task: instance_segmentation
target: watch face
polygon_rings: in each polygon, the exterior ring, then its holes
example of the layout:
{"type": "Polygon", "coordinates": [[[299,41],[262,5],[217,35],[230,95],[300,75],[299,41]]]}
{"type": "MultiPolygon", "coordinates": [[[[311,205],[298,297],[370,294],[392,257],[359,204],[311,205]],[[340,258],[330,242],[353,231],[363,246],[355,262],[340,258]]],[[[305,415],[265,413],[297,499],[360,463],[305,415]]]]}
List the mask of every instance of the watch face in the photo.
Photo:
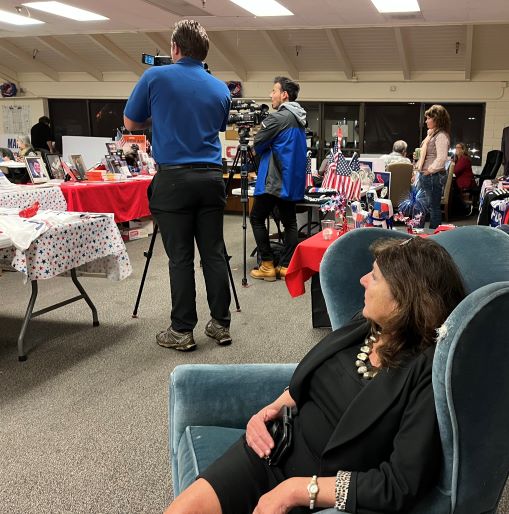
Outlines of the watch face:
{"type": "Polygon", "coordinates": [[[313,494],[316,494],[318,491],[318,486],[315,484],[311,484],[309,487],[309,492],[313,494]]]}

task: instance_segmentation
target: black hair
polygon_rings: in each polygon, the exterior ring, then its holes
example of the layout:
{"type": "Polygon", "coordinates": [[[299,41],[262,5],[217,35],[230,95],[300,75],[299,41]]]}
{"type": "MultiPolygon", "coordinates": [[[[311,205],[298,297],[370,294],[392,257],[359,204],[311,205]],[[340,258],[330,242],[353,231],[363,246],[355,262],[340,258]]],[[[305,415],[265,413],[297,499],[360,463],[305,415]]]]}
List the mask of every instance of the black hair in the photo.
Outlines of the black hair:
{"type": "Polygon", "coordinates": [[[281,87],[281,91],[287,92],[289,101],[294,101],[297,99],[300,89],[300,87],[298,83],[286,77],[282,76],[274,77],[274,84],[279,83],[281,87]]]}

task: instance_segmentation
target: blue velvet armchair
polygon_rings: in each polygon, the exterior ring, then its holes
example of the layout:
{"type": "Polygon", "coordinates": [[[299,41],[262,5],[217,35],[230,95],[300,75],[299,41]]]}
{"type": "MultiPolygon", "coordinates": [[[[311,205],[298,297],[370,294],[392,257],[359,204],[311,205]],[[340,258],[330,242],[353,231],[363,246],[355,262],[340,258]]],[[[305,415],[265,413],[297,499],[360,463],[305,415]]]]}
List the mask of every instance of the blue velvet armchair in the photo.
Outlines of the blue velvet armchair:
{"type": "MultiPolygon", "coordinates": [[[[487,227],[471,226],[444,232],[432,237],[449,251],[461,271],[469,294],[451,314],[440,330],[433,366],[433,386],[444,456],[440,479],[434,490],[415,507],[411,514],[458,514],[495,513],[509,470],[509,438],[506,433],[509,422],[509,348],[505,316],[509,316],[509,235],[487,227]]],[[[221,454],[241,435],[250,416],[278,396],[289,381],[296,364],[248,364],[244,365],[177,365],[170,378],[169,438],[174,494],[177,495],[193,481],[200,471],[221,454]]],[[[368,248],[373,241],[382,237],[409,238],[408,234],[374,228],[351,231],[335,242],[326,252],[320,270],[322,288],[333,329],[339,328],[362,307],[363,292],[358,279],[371,268],[372,258],[368,248]]],[[[326,509],[322,513],[335,513],[335,509],[326,509]]]]}

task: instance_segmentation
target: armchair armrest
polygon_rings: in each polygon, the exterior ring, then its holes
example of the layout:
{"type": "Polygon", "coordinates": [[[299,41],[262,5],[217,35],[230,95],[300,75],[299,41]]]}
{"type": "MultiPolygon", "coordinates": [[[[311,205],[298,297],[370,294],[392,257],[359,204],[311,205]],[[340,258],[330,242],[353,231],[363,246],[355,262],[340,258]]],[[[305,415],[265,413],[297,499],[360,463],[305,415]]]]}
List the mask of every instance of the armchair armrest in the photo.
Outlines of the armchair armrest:
{"type": "Polygon", "coordinates": [[[192,364],[177,366],[170,375],[169,392],[169,442],[173,476],[177,477],[177,450],[180,439],[187,426],[214,426],[244,429],[249,418],[256,412],[279,396],[289,383],[296,364],[256,364],[222,365],[192,364]]]}

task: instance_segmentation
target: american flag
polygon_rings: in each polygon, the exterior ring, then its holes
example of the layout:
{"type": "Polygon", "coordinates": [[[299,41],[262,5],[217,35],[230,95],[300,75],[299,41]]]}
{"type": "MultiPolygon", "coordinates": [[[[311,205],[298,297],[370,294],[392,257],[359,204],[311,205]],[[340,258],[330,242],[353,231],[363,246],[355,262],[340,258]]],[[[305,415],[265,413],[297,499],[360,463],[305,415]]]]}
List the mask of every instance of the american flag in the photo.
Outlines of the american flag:
{"type": "Polygon", "coordinates": [[[336,164],[336,157],[339,153],[338,140],[336,140],[333,147],[327,157],[328,161],[327,169],[325,170],[323,184],[322,182],[322,187],[325,188],[334,189],[332,184],[335,178],[336,164]]]}
{"type": "Polygon", "coordinates": [[[314,185],[313,181],[311,165],[311,153],[312,152],[308,151],[306,157],[306,183],[305,185],[306,189],[313,186],[314,185]]]}
{"type": "Polygon", "coordinates": [[[328,166],[327,175],[327,185],[322,184],[323,187],[334,189],[347,198],[347,200],[357,200],[360,198],[361,188],[361,182],[358,174],[355,172],[356,177],[352,177],[352,171],[356,172],[360,170],[360,165],[358,161],[358,155],[353,155],[350,165],[346,160],[342,152],[338,150],[334,155],[332,164],[328,166]]]}

